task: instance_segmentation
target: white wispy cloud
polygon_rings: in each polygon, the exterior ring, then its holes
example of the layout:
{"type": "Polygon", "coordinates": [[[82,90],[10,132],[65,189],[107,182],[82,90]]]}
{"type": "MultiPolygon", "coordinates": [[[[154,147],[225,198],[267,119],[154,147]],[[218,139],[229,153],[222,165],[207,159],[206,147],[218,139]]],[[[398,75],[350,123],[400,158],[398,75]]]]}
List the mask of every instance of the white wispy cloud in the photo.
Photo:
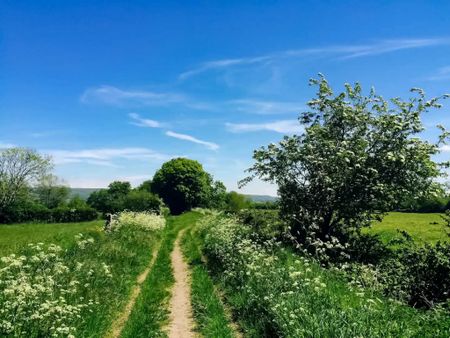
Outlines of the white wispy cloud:
{"type": "Polygon", "coordinates": [[[125,90],[110,86],[105,85],[87,89],[82,95],[80,99],[82,103],[100,103],[117,106],[138,105],[152,105],[159,106],[171,104],[179,102],[183,102],[187,99],[183,95],[175,93],[168,93],[139,90],[125,90]]]}
{"type": "Polygon", "coordinates": [[[446,66],[438,69],[434,74],[427,78],[428,80],[433,81],[445,80],[450,79],[450,66],[446,66]]]}
{"type": "Polygon", "coordinates": [[[155,106],[166,106],[177,105],[186,107],[197,110],[214,110],[214,106],[210,103],[201,101],[181,93],[167,92],[157,92],[145,90],[129,90],[121,89],[113,86],[103,85],[98,87],[89,88],[81,95],[80,100],[82,103],[89,104],[95,103],[118,107],[132,107],[155,106]]]}
{"type": "Polygon", "coordinates": [[[43,150],[44,153],[51,155],[55,164],[78,163],[85,163],[104,166],[117,166],[111,161],[118,159],[143,160],[154,160],[163,161],[171,158],[172,156],[159,153],[147,148],[133,147],[127,148],[99,148],[93,149],[71,150],[43,150]]]}
{"type": "Polygon", "coordinates": [[[260,63],[266,61],[270,61],[273,55],[264,55],[266,56],[251,57],[231,59],[226,59],[213,61],[209,61],[202,64],[198,67],[179,74],[179,79],[184,80],[190,77],[209,70],[213,69],[217,69],[240,65],[260,63]]]}
{"type": "Polygon", "coordinates": [[[230,106],[230,107],[238,112],[242,113],[246,113],[263,115],[280,114],[293,113],[297,113],[305,109],[305,105],[299,102],[279,101],[269,101],[254,99],[237,99],[235,100],[231,100],[226,103],[226,106],[230,106]]]}
{"type": "Polygon", "coordinates": [[[238,123],[240,124],[232,123],[226,123],[226,127],[228,131],[235,133],[240,133],[262,131],[272,131],[274,132],[290,134],[303,132],[303,127],[299,124],[298,120],[278,120],[280,121],[275,121],[263,123],[238,123]]]}
{"type": "Polygon", "coordinates": [[[258,56],[229,59],[225,59],[205,62],[194,68],[179,74],[179,80],[184,80],[201,73],[212,70],[226,69],[232,67],[259,64],[268,64],[282,59],[304,57],[308,56],[325,57],[332,55],[338,56],[341,59],[348,59],[390,53],[402,50],[422,48],[450,44],[450,38],[414,38],[412,39],[390,39],[377,41],[365,44],[345,45],[332,45],[323,47],[288,50],[258,56]]]}
{"type": "Polygon", "coordinates": [[[204,141],[196,138],[190,135],[182,134],[171,131],[167,131],[166,134],[167,136],[195,143],[203,145],[209,149],[214,150],[215,150],[219,149],[219,145],[215,143],[211,142],[204,141]]]}
{"type": "Polygon", "coordinates": [[[164,127],[164,124],[154,120],[142,118],[139,114],[135,113],[130,113],[129,116],[132,120],[131,124],[141,127],[157,128],[161,128],[164,127]]]}

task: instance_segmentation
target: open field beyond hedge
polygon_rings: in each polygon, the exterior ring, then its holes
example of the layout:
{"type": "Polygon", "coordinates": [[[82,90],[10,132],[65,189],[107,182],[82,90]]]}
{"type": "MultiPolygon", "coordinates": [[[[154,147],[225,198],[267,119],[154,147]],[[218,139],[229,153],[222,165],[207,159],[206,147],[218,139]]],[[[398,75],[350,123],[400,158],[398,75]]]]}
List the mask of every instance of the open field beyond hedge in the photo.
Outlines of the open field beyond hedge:
{"type": "MultiPolygon", "coordinates": [[[[21,247],[31,242],[57,243],[64,248],[72,243],[76,234],[94,231],[100,231],[104,221],[92,221],[90,222],[68,223],[26,223],[6,225],[0,225],[0,256],[15,252],[21,247]]],[[[371,233],[378,233],[384,241],[388,241],[398,235],[397,229],[407,231],[416,241],[434,243],[439,240],[444,241],[450,240],[446,233],[447,229],[438,213],[410,213],[392,212],[384,217],[383,222],[376,222],[368,231],[371,233]]]]}
{"type": "Polygon", "coordinates": [[[450,238],[447,234],[450,229],[448,231],[439,213],[411,213],[391,212],[380,222],[375,222],[369,232],[372,233],[378,233],[383,241],[387,242],[388,241],[399,235],[396,229],[408,232],[416,242],[429,243],[434,243],[440,240],[449,242],[450,238]]]}

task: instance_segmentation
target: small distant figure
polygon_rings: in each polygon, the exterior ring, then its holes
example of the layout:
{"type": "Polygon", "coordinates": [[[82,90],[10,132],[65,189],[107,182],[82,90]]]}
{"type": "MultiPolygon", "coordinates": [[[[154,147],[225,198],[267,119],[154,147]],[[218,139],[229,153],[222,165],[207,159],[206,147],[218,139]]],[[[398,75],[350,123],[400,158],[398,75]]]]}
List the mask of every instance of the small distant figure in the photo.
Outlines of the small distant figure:
{"type": "Polygon", "coordinates": [[[113,215],[111,213],[107,213],[106,215],[106,219],[104,227],[104,231],[106,232],[110,231],[111,227],[112,219],[113,219],[113,215]]]}

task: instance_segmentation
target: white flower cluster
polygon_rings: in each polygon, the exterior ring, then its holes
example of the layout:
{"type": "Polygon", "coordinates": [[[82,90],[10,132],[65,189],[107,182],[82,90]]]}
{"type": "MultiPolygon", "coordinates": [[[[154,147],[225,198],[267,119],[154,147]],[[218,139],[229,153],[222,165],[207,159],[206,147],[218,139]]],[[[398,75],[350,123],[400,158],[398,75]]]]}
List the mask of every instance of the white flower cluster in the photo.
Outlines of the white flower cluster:
{"type": "MultiPolygon", "coordinates": [[[[238,290],[246,303],[246,311],[254,311],[269,317],[271,324],[277,327],[281,336],[292,337],[310,336],[311,332],[306,329],[304,323],[308,321],[314,325],[316,313],[310,310],[328,303],[333,303],[333,293],[329,286],[327,277],[319,272],[320,267],[307,257],[292,255],[277,242],[272,240],[263,242],[254,239],[254,235],[247,226],[239,224],[234,220],[214,216],[202,218],[199,228],[206,233],[205,242],[205,252],[209,258],[220,264],[224,284],[238,290]],[[281,258],[285,257],[282,263],[281,258]]],[[[323,310],[323,314],[332,317],[341,318],[334,313],[333,306],[323,310]]],[[[374,306],[372,303],[366,306],[374,306]]]]}
{"type": "MultiPolygon", "coordinates": [[[[83,298],[80,294],[84,293],[89,284],[91,278],[89,272],[83,271],[84,263],[67,260],[61,247],[52,244],[45,248],[43,243],[28,245],[21,256],[13,254],[0,258],[0,337],[74,337],[76,329],[74,323],[82,320],[82,312],[96,304],[93,300],[83,298]]],[[[85,238],[81,235],[77,235],[78,247],[82,250],[85,246],[94,242],[93,238],[85,238]]],[[[103,268],[105,277],[111,276],[108,265],[104,264],[103,268]]]]}
{"type": "Polygon", "coordinates": [[[161,230],[165,227],[166,221],[164,217],[150,212],[135,212],[125,211],[114,215],[110,225],[110,231],[116,231],[125,227],[127,228],[136,229],[147,231],[154,231],[161,230]]]}

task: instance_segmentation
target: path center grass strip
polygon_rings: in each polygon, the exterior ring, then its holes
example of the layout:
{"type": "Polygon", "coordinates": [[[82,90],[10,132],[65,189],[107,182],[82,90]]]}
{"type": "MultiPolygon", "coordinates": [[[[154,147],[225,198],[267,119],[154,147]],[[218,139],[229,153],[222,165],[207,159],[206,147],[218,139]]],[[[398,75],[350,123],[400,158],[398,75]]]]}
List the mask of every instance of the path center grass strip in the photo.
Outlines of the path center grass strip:
{"type": "Polygon", "coordinates": [[[167,221],[167,226],[163,233],[163,237],[157,257],[153,267],[147,279],[142,286],[141,292],[137,300],[126,325],[122,332],[121,338],[150,337],[165,337],[164,327],[167,323],[169,314],[168,307],[171,286],[174,284],[174,279],[170,255],[173,249],[175,241],[178,235],[179,231],[194,223],[200,215],[197,213],[191,212],[175,217],[169,217],[167,221]]]}
{"type": "Polygon", "coordinates": [[[184,255],[187,259],[191,267],[191,299],[194,315],[198,330],[203,337],[210,338],[231,338],[235,336],[230,328],[230,324],[227,318],[222,304],[215,290],[214,286],[206,268],[201,259],[200,242],[195,235],[195,229],[192,227],[185,232],[181,242],[184,255]]]}

